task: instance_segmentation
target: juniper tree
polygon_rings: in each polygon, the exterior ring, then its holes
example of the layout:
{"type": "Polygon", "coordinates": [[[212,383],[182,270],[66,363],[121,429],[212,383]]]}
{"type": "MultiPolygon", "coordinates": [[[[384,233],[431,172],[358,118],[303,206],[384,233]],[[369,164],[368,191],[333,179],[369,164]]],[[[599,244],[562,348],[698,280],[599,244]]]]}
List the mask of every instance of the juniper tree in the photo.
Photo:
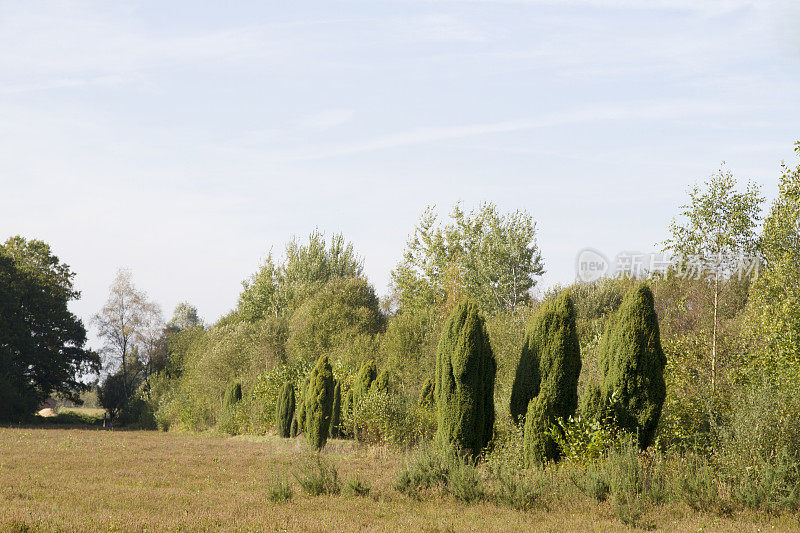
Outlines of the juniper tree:
{"type": "Polygon", "coordinates": [[[242,398],[242,390],[241,383],[235,382],[229,385],[225,391],[223,395],[223,408],[227,408],[232,406],[239,402],[242,398]]]}
{"type": "Polygon", "coordinates": [[[297,436],[298,434],[298,424],[296,414],[295,412],[295,416],[292,420],[291,424],[290,437],[293,438],[297,436]]]}
{"type": "Polygon", "coordinates": [[[341,435],[341,410],[342,406],[341,395],[341,382],[336,382],[334,393],[330,426],[330,434],[331,438],[339,438],[341,435]]]}
{"type": "Polygon", "coordinates": [[[645,449],[652,441],[666,394],[666,388],[663,374],[666,363],[660,340],[658,319],[654,306],[653,294],[645,283],[641,283],[627,294],[620,307],[607,323],[606,330],[599,349],[599,362],[603,377],[600,389],[602,405],[610,411],[618,428],[637,434],[640,447],[645,449]]]}
{"type": "Polygon", "coordinates": [[[357,375],[353,389],[354,403],[357,403],[366,395],[377,376],[376,365],[374,359],[363,363],[358,374],[357,375]]]}
{"type": "Polygon", "coordinates": [[[298,433],[302,433],[305,431],[306,417],[306,407],[305,398],[309,383],[310,375],[307,375],[304,379],[296,396],[296,416],[298,428],[298,433]]]}
{"type": "MultiPolygon", "coordinates": [[[[568,293],[564,292],[554,300],[545,303],[531,320],[527,329],[525,346],[520,363],[521,368],[525,360],[526,350],[530,360],[538,363],[538,370],[534,375],[539,378],[538,394],[529,400],[526,410],[518,416],[525,416],[524,441],[527,462],[538,463],[558,459],[558,446],[548,432],[558,419],[565,419],[574,414],[578,403],[577,388],[581,365],[574,306],[568,293]]],[[[517,379],[525,377],[518,366],[517,379]]],[[[521,394],[522,386],[517,386],[518,400],[521,394]]]]}
{"type": "Polygon", "coordinates": [[[453,446],[476,457],[491,439],[495,417],[494,402],[494,383],[496,371],[496,363],[490,344],[484,321],[475,302],[464,301],[455,308],[445,324],[437,350],[436,371],[437,441],[442,446],[453,446]]]}
{"type": "Polygon", "coordinates": [[[329,432],[334,395],[334,384],[332,368],[327,355],[322,355],[310,375],[309,382],[304,395],[305,413],[305,430],[309,444],[314,450],[318,450],[325,446],[329,432]]]}
{"type": "Polygon", "coordinates": [[[419,405],[426,408],[431,408],[435,407],[435,387],[433,379],[428,378],[425,382],[421,391],[419,399],[419,405]]]}
{"type": "Polygon", "coordinates": [[[294,386],[291,382],[287,382],[284,386],[279,396],[276,406],[276,424],[278,435],[286,439],[291,436],[292,423],[294,419],[296,402],[294,386]]]}

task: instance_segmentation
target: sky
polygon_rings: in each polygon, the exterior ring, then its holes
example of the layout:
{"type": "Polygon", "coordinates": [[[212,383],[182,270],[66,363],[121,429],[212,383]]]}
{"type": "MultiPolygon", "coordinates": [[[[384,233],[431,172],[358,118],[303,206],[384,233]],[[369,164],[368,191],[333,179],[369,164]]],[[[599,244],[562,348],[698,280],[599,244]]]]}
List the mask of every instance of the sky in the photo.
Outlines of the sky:
{"type": "Polygon", "coordinates": [[[538,241],[547,271],[538,287],[573,281],[577,252],[589,246],[611,256],[623,250],[652,251],[666,236],[667,224],[687,198],[687,187],[710,176],[724,162],[738,179],[758,182],[767,198],[775,196],[781,161],[797,164],[792,145],[800,138],[800,2],[794,0],[385,0],[305,2],[24,1],[0,0],[0,239],[17,234],[46,241],[75,272],[82,298],[71,307],[86,322],[102,306],[118,267],[130,268],[135,283],[169,314],[179,301],[190,301],[209,323],[235,306],[242,281],[255,271],[269,250],[279,253],[293,235],[303,238],[312,231],[342,232],[365,260],[365,271],[379,294],[387,294],[391,274],[424,207],[435,204],[444,216],[457,201],[467,210],[489,200],[503,211],[527,210],[537,222],[538,241]]]}

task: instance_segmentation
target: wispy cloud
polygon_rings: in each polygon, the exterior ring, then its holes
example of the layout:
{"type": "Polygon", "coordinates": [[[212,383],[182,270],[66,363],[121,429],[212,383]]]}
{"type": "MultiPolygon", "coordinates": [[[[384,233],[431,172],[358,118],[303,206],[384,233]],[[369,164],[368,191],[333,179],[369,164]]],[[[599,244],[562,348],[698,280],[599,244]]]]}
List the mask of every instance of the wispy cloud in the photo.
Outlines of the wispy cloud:
{"type": "Polygon", "coordinates": [[[743,111],[742,106],[735,107],[730,103],[718,101],[678,100],[650,101],[627,104],[612,103],[583,107],[563,112],[544,114],[538,117],[531,117],[484,123],[451,126],[418,128],[379,136],[368,140],[346,144],[327,150],[286,154],[276,154],[267,158],[272,161],[315,160],[355,155],[375,151],[486,135],[499,134],[574,124],[609,121],[627,121],[648,120],[675,121],[689,118],[696,119],[704,117],[720,117],[743,111]]]}

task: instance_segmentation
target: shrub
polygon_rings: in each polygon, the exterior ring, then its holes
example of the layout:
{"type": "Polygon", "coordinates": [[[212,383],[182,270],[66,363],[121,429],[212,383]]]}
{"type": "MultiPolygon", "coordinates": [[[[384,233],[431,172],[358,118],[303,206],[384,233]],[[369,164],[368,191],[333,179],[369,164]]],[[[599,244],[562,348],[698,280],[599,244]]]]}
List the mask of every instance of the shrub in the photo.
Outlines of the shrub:
{"type": "Polygon", "coordinates": [[[295,412],[295,416],[292,420],[290,432],[290,436],[291,438],[295,438],[298,434],[298,423],[296,414],[295,412]]]}
{"type": "Polygon", "coordinates": [[[434,383],[432,379],[428,378],[425,382],[421,391],[418,404],[422,407],[430,409],[435,407],[435,388],[434,383]]]}
{"type": "Polygon", "coordinates": [[[577,408],[577,387],[581,366],[580,351],[575,320],[575,310],[568,292],[562,292],[557,298],[542,305],[530,321],[514,387],[510,407],[516,420],[525,414],[525,456],[530,464],[542,463],[548,460],[557,460],[560,454],[558,446],[550,430],[560,420],[572,416],[577,408]],[[518,403],[529,393],[538,388],[538,394],[530,398],[527,409],[520,411],[518,403]]]}
{"type": "Polygon", "coordinates": [[[644,449],[652,442],[666,394],[665,382],[663,374],[666,361],[660,341],[658,320],[654,306],[653,294],[648,286],[642,283],[628,293],[620,307],[608,322],[600,348],[599,357],[603,379],[601,387],[602,404],[611,410],[617,427],[638,435],[639,446],[644,449]]]}
{"type": "Polygon", "coordinates": [[[331,438],[339,438],[341,435],[341,408],[342,404],[341,399],[341,382],[336,382],[334,393],[331,418],[330,427],[330,434],[331,438]]]}
{"type": "Polygon", "coordinates": [[[451,495],[458,499],[469,503],[483,498],[485,494],[483,483],[478,471],[475,461],[458,453],[454,448],[444,448],[427,444],[418,448],[409,459],[404,461],[394,486],[396,490],[411,497],[419,499],[425,491],[438,489],[451,495]]]}
{"type": "Polygon", "coordinates": [[[353,399],[355,403],[358,403],[369,391],[372,384],[376,379],[377,375],[376,365],[374,359],[363,363],[357,375],[353,388],[353,399]]]}
{"type": "Polygon", "coordinates": [[[432,438],[436,430],[435,414],[429,409],[421,408],[400,395],[383,392],[373,388],[361,401],[357,403],[350,418],[346,422],[346,426],[356,439],[360,442],[370,444],[380,444],[389,443],[402,446],[410,446],[420,441],[432,438]]]}
{"type": "Polygon", "coordinates": [[[231,383],[225,391],[222,401],[223,405],[223,408],[231,407],[237,403],[242,399],[242,387],[240,382],[234,382],[236,383],[231,383]]]}
{"type": "Polygon", "coordinates": [[[332,369],[327,356],[322,354],[310,376],[308,387],[304,395],[305,413],[306,420],[305,429],[309,444],[313,449],[318,450],[325,446],[329,433],[334,392],[334,385],[332,369]]]}
{"type": "Polygon", "coordinates": [[[380,372],[375,380],[372,385],[372,387],[379,391],[388,393],[390,385],[390,373],[385,369],[380,372]]]}
{"type": "Polygon", "coordinates": [[[307,392],[309,385],[310,373],[302,382],[296,403],[296,418],[298,425],[298,434],[306,431],[306,419],[307,415],[306,404],[306,399],[307,392]]]}
{"type": "Polygon", "coordinates": [[[370,494],[371,486],[366,482],[357,477],[356,478],[349,480],[347,484],[347,492],[355,496],[366,496],[370,494]]]}
{"type": "Polygon", "coordinates": [[[273,486],[269,489],[269,497],[270,501],[277,503],[288,501],[293,497],[293,490],[289,482],[283,478],[278,478],[273,486]]]}
{"type": "Polygon", "coordinates": [[[293,384],[289,382],[284,385],[276,405],[276,415],[275,413],[277,432],[280,437],[287,438],[291,436],[292,422],[294,419],[296,398],[293,384]]]}
{"type": "Polygon", "coordinates": [[[619,443],[619,435],[609,420],[589,419],[578,416],[565,419],[558,419],[555,426],[551,428],[550,435],[557,443],[563,458],[579,464],[585,464],[600,459],[611,449],[619,443]]]}
{"type": "Polygon", "coordinates": [[[493,471],[493,499],[496,503],[510,507],[519,510],[526,511],[532,509],[540,497],[541,492],[539,488],[535,486],[530,476],[523,472],[503,468],[493,471]]]}
{"type": "Polygon", "coordinates": [[[454,446],[476,457],[492,438],[495,415],[494,404],[494,383],[496,365],[483,319],[480,315],[475,302],[466,301],[458,305],[447,320],[438,346],[436,372],[437,442],[444,447],[454,446]]]}
{"type": "Polygon", "coordinates": [[[315,454],[313,459],[309,459],[301,465],[299,473],[294,473],[293,475],[304,492],[310,495],[315,496],[327,494],[339,494],[341,490],[341,486],[338,477],[338,471],[333,463],[323,459],[320,455],[315,454]]]}

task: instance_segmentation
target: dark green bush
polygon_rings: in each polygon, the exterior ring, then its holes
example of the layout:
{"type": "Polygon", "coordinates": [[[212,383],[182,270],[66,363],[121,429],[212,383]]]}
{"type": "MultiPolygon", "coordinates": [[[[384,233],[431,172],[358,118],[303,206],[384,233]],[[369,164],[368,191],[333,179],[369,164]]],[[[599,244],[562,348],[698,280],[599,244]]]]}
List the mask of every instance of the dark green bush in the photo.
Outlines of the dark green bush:
{"type": "Polygon", "coordinates": [[[369,391],[377,376],[376,365],[374,359],[363,363],[357,375],[353,388],[353,397],[354,403],[358,403],[369,391]]]}
{"type": "Polygon", "coordinates": [[[301,387],[296,396],[296,417],[298,428],[298,434],[306,431],[306,404],[305,399],[309,384],[310,372],[302,382],[301,387]]]}
{"type": "MultiPolygon", "coordinates": [[[[580,350],[576,327],[574,306],[568,293],[563,292],[556,299],[543,304],[531,320],[526,336],[525,348],[519,366],[525,367],[526,352],[531,365],[538,363],[539,369],[525,380],[524,373],[518,370],[517,377],[524,383],[532,383],[537,375],[540,379],[538,394],[530,400],[526,412],[520,413],[525,415],[525,454],[530,465],[558,459],[560,454],[558,445],[550,430],[560,420],[566,419],[574,414],[578,404],[577,387],[581,367],[580,350]]],[[[528,385],[521,384],[518,388],[517,401],[528,385]]],[[[514,403],[512,395],[512,408],[514,403]]]]}
{"type": "Polygon", "coordinates": [[[495,415],[494,404],[494,382],[496,371],[496,363],[482,316],[474,302],[466,301],[456,307],[445,324],[437,351],[436,379],[437,431],[437,442],[444,447],[454,446],[477,457],[492,438],[495,415]]]}
{"type": "Polygon", "coordinates": [[[643,450],[652,442],[666,394],[666,388],[663,374],[666,363],[660,340],[658,318],[655,311],[653,294],[645,283],[641,283],[628,293],[617,311],[610,319],[600,346],[599,359],[603,380],[601,386],[601,402],[604,407],[610,409],[617,426],[638,436],[639,445],[643,450]]]}
{"type": "Polygon", "coordinates": [[[223,403],[223,408],[230,407],[234,405],[239,402],[242,398],[242,387],[240,382],[234,382],[236,383],[231,383],[225,391],[222,401],[223,403]]]}
{"type": "Polygon", "coordinates": [[[291,437],[292,421],[294,420],[296,399],[294,387],[293,383],[288,382],[284,385],[276,405],[276,415],[275,413],[277,431],[279,436],[286,438],[291,437]]]}
{"type": "Polygon", "coordinates": [[[298,434],[298,428],[297,413],[295,413],[295,417],[292,419],[290,432],[290,436],[291,438],[295,438],[298,434]]]}
{"type": "Polygon", "coordinates": [[[334,396],[334,384],[332,368],[327,355],[322,355],[319,359],[309,378],[309,383],[304,395],[305,413],[305,430],[309,444],[313,449],[318,450],[325,446],[329,433],[334,396]]]}

